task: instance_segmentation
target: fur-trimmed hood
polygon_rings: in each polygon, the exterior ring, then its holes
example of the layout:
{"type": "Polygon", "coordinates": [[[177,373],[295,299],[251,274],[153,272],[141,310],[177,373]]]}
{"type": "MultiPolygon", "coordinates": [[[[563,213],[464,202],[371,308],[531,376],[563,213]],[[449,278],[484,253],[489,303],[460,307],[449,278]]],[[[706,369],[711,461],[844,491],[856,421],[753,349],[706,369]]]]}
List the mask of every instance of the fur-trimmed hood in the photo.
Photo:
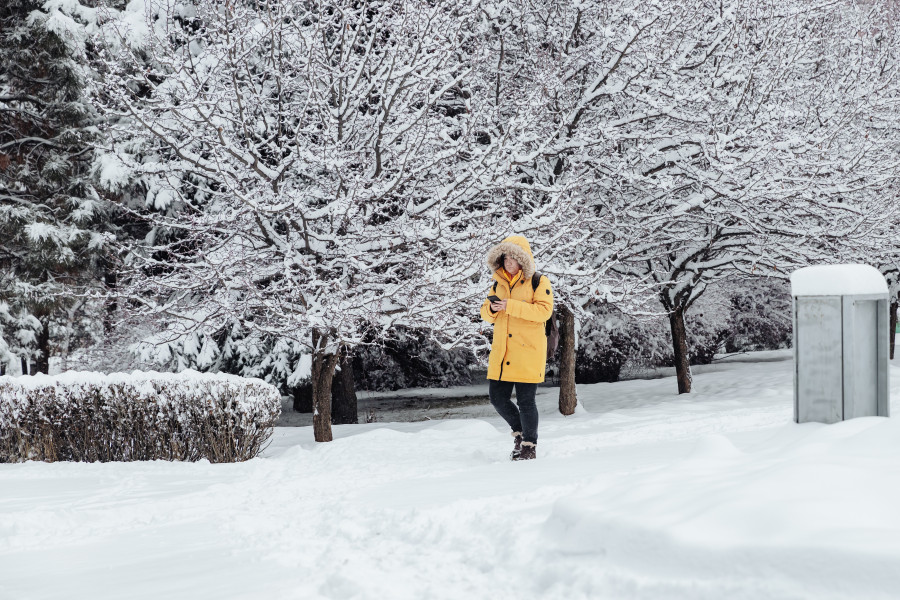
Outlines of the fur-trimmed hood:
{"type": "Polygon", "coordinates": [[[503,266],[501,263],[501,256],[506,255],[510,256],[518,262],[523,271],[523,279],[527,280],[532,278],[536,271],[535,261],[529,243],[525,237],[516,235],[507,237],[499,244],[490,249],[487,254],[486,262],[492,273],[496,271],[503,266]]]}

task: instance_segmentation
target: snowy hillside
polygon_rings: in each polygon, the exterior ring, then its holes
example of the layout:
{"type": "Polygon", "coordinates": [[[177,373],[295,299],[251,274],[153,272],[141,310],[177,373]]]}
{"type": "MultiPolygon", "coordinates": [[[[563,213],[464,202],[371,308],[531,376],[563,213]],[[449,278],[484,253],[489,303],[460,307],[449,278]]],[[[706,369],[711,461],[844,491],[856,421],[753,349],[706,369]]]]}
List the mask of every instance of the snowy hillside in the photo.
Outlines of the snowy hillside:
{"type": "MultiPolygon", "coordinates": [[[[792,423],[792,362],[722,363],[695,376],[695,393],[678,398],[672,378],[579,387],[580,411],[567,419],[555,412],[556,389],[542,387],[538,399],[542,419],[537,461],[513,463],[505,459],[513,444],[499,418],[337,426],[333,443],[315,444],[309,427],[280,428],[265,457],[241,464],[0,464],[0,596],[3,600],[162,598],[380,599],[643,598],[888,598],[900,591],[900,420],[869,417],[831,426],[792,423]]],[[[895,395],[900,371],[892,366],[895,395]]]]}

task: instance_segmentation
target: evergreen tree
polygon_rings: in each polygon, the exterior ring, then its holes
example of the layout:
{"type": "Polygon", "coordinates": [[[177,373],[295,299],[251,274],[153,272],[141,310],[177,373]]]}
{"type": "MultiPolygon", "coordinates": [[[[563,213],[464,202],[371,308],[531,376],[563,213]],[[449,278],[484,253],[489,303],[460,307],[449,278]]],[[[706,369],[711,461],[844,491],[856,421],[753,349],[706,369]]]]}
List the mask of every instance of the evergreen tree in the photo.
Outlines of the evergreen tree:
{"type": "Polygon", "coordinates": [[[9,363],[12,353],[35,360],[34,372],[48,372],[51,349],[55,344],[67,348],[84,310],[95,305],[74,292],[91,283],[105,239],[97,227],[104,219],[104,203],[91,183],[91,144],[97,132],[95,117],[83,91],[87,71],[82,23],[72,18],[54,18],[40,11],[43,3],[32,0],[10,0],[0,4],[0,45],[5,51],[0,71],[0,362],[9,363]]]}

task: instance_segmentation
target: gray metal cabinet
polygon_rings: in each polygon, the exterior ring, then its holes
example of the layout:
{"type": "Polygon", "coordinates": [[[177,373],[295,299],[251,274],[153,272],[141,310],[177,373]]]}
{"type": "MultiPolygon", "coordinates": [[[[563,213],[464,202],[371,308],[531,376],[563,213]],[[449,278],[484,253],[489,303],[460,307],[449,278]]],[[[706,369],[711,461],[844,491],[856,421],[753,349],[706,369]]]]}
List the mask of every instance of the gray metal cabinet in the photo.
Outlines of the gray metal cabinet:
{"type": "MultiPolygon", "coordinates": [[[[869,267],[880,276],[884,291],[878,284],[860,285],[858,278],[851,277],[845,287],[833,280],[827,282],[826,291],[843,293],[814,294],[822,290],[814,285],[795,285],[792,278],[795,371],[794,384],[794,420],[799,423],[811,421],[830,423],[861,416],[889,416],[888,367],[888,337],[889,333],[887,287],[881,274],[869,267]]],[[[842,270],[814,267],[820,270],[817,275],[839,277],[842,270]]],[[[838,267],[857,267],[862,265],[834,265],[838,267]]]]}

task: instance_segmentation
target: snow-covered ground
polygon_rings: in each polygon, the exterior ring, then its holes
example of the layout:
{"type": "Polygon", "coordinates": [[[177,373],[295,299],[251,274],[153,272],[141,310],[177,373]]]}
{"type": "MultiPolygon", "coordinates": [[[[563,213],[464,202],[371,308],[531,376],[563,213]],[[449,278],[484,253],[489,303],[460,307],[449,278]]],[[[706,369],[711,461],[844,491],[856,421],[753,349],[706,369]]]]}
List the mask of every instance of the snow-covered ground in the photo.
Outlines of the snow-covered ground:
{"type": "MultiPolygon", "coordinates": [[[[309,427],[280,427],[264,457],[246,463],[227,465],[165,463],[0,465],[0,599],[46,599],[329,599],[710,598],[896,598],[900,593],[900,419],[865,418],[830,426],[792,423],[791,360],[764,362],[724,362],[696,373],[693,394],[678,398],[672,378],[579,386],[580,411],[568,418],[556,413],[557,389],[540,389],[541,427],[537,461],[513,463],[506,460],[512,441],[498,417],[336,427],[334,443],[314,444],[309,427]]],[[[900,392],[900,368],[892,366],[893,396],[900,392]]]]}

